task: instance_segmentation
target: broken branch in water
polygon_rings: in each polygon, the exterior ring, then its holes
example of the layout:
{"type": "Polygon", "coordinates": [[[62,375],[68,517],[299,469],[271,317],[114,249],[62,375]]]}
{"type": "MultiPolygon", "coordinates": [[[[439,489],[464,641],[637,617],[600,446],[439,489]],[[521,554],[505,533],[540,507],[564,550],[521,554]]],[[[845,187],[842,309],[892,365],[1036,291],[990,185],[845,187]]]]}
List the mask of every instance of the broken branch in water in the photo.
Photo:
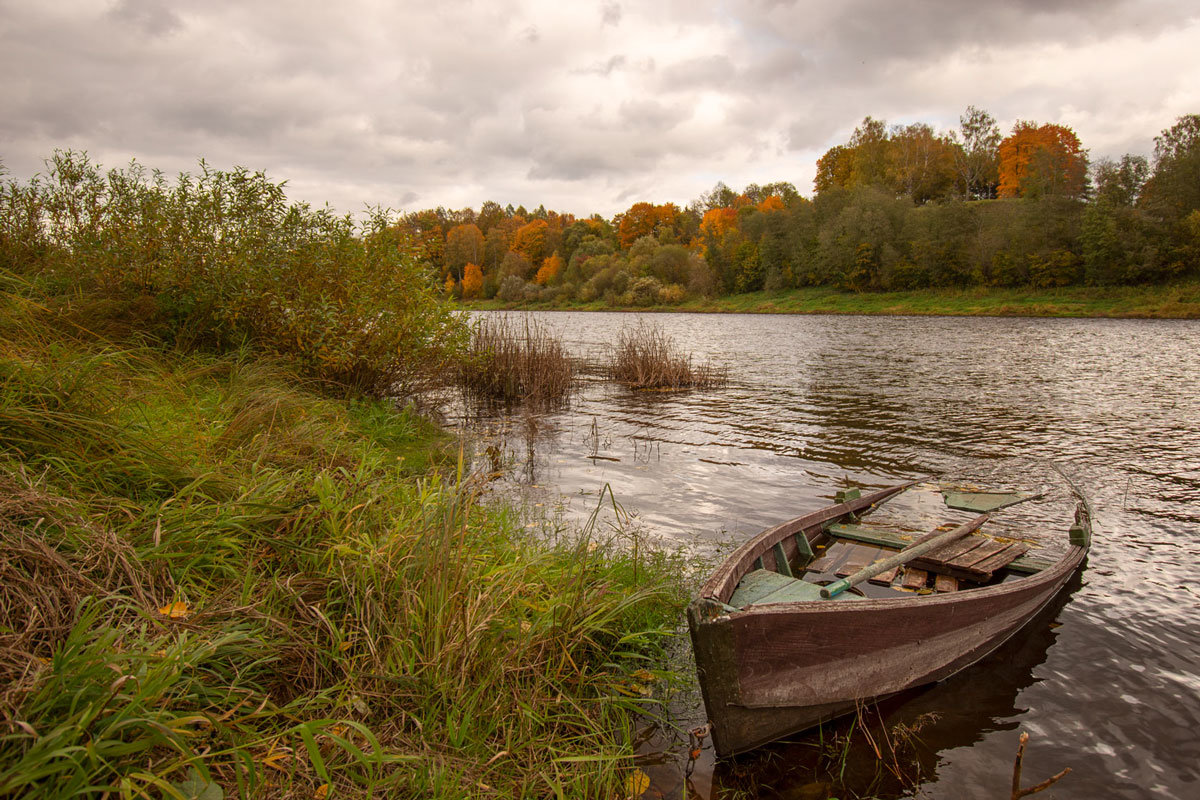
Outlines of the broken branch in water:
{"type": "Polygon", "coordinates": [[[1011,800],[1018,800],[1023,797],[1042,791],[1055,783],[1071,771],[1070,767],[1065,768],[1057,774],[1034,786],[1024,789],[1020,788],[1023,756],[1025,746],[1029,738],[1028,733],[1022,732],[1020,736],[1013,771],[1011,800]]]}

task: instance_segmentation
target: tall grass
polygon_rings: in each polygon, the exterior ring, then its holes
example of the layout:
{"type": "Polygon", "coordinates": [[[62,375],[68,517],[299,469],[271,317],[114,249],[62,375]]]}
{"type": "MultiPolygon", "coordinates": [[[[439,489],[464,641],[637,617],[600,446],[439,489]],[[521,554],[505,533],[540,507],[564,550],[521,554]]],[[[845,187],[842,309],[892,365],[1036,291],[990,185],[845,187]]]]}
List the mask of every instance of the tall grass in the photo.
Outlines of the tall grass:
{"type": "Polygon", "coordinates": [[[707,362],[698,365],[680,351],[672,338],[656,325],[641,322],[633,327],[623,327],[619,333],[609,366],[609,373],[613,379],[632,388],[647,390],[697,389],[713,388],[726,384],[728,372],[707,362]]]}
{"type": "Polygon", "coordinates": [[[529,316],[515,319],[507,315],[487,314],[478,319],[473,328],[468,355],[460,369],[460,384],[469,397],[507,403],[523,402],[538,405],[555,405],[567,401],[572,388],[576,369],[561,340],[552,334],[546,326],[529,316]]]}
{"type": "Polygon", "coordinates": [[[331,401],[289,361],[265,361],[244,348],[222,354],[177,352],[92,336],[25,292],[0,291],[0,761],[0,796],[297,797],[334,796],[619,796],[630,755],[631,719],[649,702],[641,693],[658,644],[673,626],[681,601],[664,566],[604,542],[554,544],[527,540],[510,510],[480,505],[440,434],[381,400],[331,401]],[[426,457],[440,450],[443,473],[427,473],[426,457]]]}

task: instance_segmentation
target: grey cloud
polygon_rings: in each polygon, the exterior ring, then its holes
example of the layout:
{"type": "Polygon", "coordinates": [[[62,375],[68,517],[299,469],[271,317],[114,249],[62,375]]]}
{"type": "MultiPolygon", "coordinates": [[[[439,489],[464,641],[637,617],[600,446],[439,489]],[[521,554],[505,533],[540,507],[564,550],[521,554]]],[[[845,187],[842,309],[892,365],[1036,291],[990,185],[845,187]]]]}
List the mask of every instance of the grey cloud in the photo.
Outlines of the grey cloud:
{"type": "Polygon", "coordinates": [[[622,10],[620,4],[616,2],[606,2],[601,5],[602,24],[616,26],[620,23],[622,15],[622,10]]]}
{"type": "Polygon", "coordinates": [[[121,0],[108,12],[112,19],[122,23],[131,23],[138,26],[144,33],[156,36],[167,34],[181,27],[183,22],[175,12],[155,0],[121,0]]]}

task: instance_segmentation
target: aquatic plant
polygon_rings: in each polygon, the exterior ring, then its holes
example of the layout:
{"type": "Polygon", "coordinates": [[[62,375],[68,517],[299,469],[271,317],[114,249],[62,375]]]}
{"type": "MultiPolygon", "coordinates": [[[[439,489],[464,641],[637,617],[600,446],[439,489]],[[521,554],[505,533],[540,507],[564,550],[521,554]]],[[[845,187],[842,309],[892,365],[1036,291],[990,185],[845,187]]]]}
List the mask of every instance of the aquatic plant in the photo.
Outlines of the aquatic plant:
{"type": "Polygon", "coordinates": [[[608,374],[615,380],[635,389],[662,390],[696,388],[702,389],[719,387],[727,382],[727,370],[708,363],[693,364],[691,357],[681,353],[672,338],[656,325],[640,321],[636,326],[621,328],[608,367],[608,374]]]}
{"type": "Polygon", "coordinates": [[[459,385],[469,397],[507,403],[525,402],[535,406],[560,404],[568,399],[574,383],[576,367],[561,340],[542,323],[528,315],[515,319],[507,315],[489,315],[478,318],[473,328],[468,352],[459,369],[459,385]]]}

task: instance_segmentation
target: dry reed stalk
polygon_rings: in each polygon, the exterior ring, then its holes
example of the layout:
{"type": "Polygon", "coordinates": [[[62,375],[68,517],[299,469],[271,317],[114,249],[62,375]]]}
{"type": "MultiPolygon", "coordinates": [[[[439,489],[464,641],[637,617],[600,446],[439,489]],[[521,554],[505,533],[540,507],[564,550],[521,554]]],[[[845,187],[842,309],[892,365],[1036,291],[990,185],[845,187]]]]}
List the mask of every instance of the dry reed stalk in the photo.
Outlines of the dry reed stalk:
{"type": "Polygon", "coordinates": [[[554,405],[564,402],[569,396],[575,378],[575,365],[561,341],[544,326],[527,316],[518,321],[506,316],[486,316],[478,322],[473,332],[468,356],[459,374],[460,387],[471,397],[508,403],[523,402],[539,405],[554,405]]]}
{"type": "Polygon", "coordinates": [[[634,389],[665,390],[694,388],[701,389],[716,388],[727,383],[727,371],[707,362],[697,365],[693,364],[690,356],[684,356],[678,349],[674,341],[661,328],[642,322],[632,329],[627,327],[620,331],[609,370],[613,379],[634,389]]]}

